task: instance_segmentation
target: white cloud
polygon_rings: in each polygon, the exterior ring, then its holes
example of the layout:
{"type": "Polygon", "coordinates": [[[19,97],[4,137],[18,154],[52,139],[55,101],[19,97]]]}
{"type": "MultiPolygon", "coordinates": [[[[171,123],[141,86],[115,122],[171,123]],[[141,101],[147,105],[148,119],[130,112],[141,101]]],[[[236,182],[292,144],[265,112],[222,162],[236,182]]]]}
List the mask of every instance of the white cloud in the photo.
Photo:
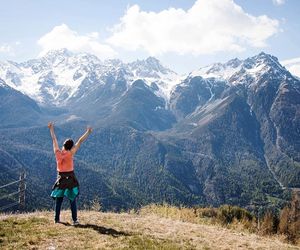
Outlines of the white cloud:
{"type": "Polygon", "coordinates": [[[286,0],[273,0],[273,3],[276,5],[283,5],[284,4],[286,0]]]}
{"type": "Polygon", "coordinates": [[[96,31],[85,35],[80,35],[75,31],[71,29],[65,24],[61,24],[61,25],[54,27],[51,31],[40,38],[37,43],[41,46],[42,50],[40,56],[44,55],[46,53],[50,50],[54,50],[63,48],[67,48],[71,51],[78,52],[86,52],[94,54],[101,58],[108,58],[115,57],[116,53],[109,45],[103,44],[99,42],[99,35],[96,31]]]}
{"type": "Polygon", "coordinates": [[[300,77],[300,57],[296,58],[295,58],[282,61],[281,64],[287,68],[292,74],[297,76],[300,77]]]}
{"type": "Polygon", "coordinates": [[[0,53],[12,54],[13,53],[13,49],[10,45],[6,44],[2,44],[1,46],[0,44],[0,53]]]}
{"type": "Polygon", "coordinates": [[[120,23],[114,26],[112,30],[112,35],[107,40],[110,44],[130,50],[134,50],[143,49],[153,55],[162,54],[168,52],[175,52],[179,54],[192,54],[196,55],[207,54],[211,54],[220,51],[242,51],[249,47],[262,47],[266,46],[266,40],[275,34],[279,31],[279,21],[268,17],[264,15],[260,16],[254,16],[247,13],[232,0],[197,0],[193,6],[187,10],[171,8],[160,12],[148,12],[140,10],[139,5],[134,5],[128,8],[124,16],[120,19],[120,23]]]}

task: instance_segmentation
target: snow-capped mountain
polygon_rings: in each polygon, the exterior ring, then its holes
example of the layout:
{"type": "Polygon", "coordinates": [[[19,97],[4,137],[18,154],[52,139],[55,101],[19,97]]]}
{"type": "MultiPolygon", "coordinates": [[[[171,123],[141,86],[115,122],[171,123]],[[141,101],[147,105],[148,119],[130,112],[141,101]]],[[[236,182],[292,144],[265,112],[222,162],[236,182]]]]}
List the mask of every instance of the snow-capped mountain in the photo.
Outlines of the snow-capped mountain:
{"type": "Polygon", "coordinates": [[[59,50],[51,51],[41,58],[31,60],[21,63],[17,63],[9,61],[0,63],[0,77],[4,79],[8,85],[29,96],[40,104],[49,105],[64,106],[68,104],[70,99],[82,97],[85,93],[79,92],[84,90],[84,92],[93,91],[99,86],[106,84],[108,78],[122,79],[126,80],[128,87],[137,79],[142,79],[150,86],[156,85],[156,93],[164,98],[168,97],[174,82],[177,82],[178,76],[176,73],[162,66],[157,59],[150,57],[145,60],[139,60],[135,62],[126,64],[119,60],[107,60],[103,62],[95,56],[87,53],[73,53],[65,49],[59,50]],[[93,82],[82,88],[86,81],[93,82]]]}
{"type": "Polygon", "coordinates": [[[29,96],[41,104],[47,104],[52,103],[58,105],[65,101],[74,94],[84,78],[91,71],[97,70],[97,65],[101,63],[97,57],[86,54],[80,54],[74,55],[65,49],[55,51],[51,51],[43,57],[41,58],[31,60],[22,63],[6,62],[0,64],[0,77],[4,79],[7,84],[16,89],[29,96]]]}
{"type": "Polygon", "coordinates": [[[129,63],[128,66],[129,70],[133,73],[133,80],[140,79],[144,80],[146,84],[154,89],[155,94],[161,97],[168,103],[172,91],[175,87],[181,80],[183,78],[173,71],[163,66],[155,57],[149,57],[145,60],[138,60],[132,63],[129,63]]]}
{"type": "Polygon", "coordinates": [[[87,53],[73,53],[65,49],[61,49],[48,52],[45,56],[21,63],[17,63],[10,61],[0,62],[0,77],[11,87],[27,95],[42,105],[53,106],[67,106],[78,100],[88,96],[104,86],[110,85],[111,90],[116,89],[122,89],[121,94],[125,91],[129,89],[133,82],[140,79],[152,89],[153,93],[164,100],[166,108],[170,106],[170,101],[178,91],[178,87],[183,87],[190,81],[187,80],[197,76],[205,79],[207,88],[210,92],[210,101],[215,95],[212,90],[214,85],[222,85],[225,83],[230,86],[247,84],[252,87],[263,74],[269,74],[273,71],[272,77],[293,77],[286,74],[286,69],[280,65],[276,57],[263,53],[245,60],[233,59],[225,63],[218,63],[201,68],[192,72],[185,76],[181,76],[169,69],[165,67],[154,57],[150,57],[144,60],[140,60],[130,63],[125,63],[117,59],[107,60],[103,62],[95,56],[87,53]],[[126,82],[125,87],[117,85],[121,83],[126,82]]]}
{"type": "Polygon", "coordinates": [[[213,102],[218,99],[222,99],[239,89],[241,91],[244,87],[246,92],[248,92],[248,104],[252,107],[254,101],[252,97],[254,93],[268,85],[273,84],[277,88],[285,82],[291,82],[298,81],[279,63],[277,58],[262,52],[255,56],[242,60],[236,58],[224,63],[216,63],[193,71],[189,74],[172,89],[169,102],[169,106],[179,119],[189,114],[197,108],[207,105],[211,102],[213,102]]]}
{"type": "Polygon", "coordinates": [[[100,198],[104,189],[99,189],[99,181],[94,179],[98,167],[108,181],[107,187],[117,193],[116,204],[127,204],[139,197],[141,204],[151,197],[150,202],[176,201],[180,204],[201,204],[206,203],[218,206],[225,203],[242,205],[267,204],[272,196],[277,200],[283,197],[283,187],[300,187],[300,112],[300,81],[281,66],[276,57],[263,53],[244,60],[234,59],[227,62],[214,64],[193,72],[182,77],[161,65],[157,59],[151,57],[131,63],[125,63],[117,59],[102,61],[90,54],[74,54],[66,50],[48,52],[47,56],[21,63],[7,62],[0,63],[0,111],[0,129],[6,129],[1,135],[0,148],[8,152],[33,173],[31,178],[41,180],[37,190],[45,190],[46,177],[49,176],[49,169],[39,167],[52,164],[48,152],[51,147],[46,126],[48,120],[55,120],[59,138],[78,136],[87,124],[91,124],[95,131],[81,151],[82,174],[92,169],[91,174],[85,175],[86,183],[98,183],[91,188],[100,198]]]}
{"type": "Polygon", "coordinates": [[[231,85],[243,84],[250,85],[258,79],[264,74],[272,74],[272,76],[281,77],[286,76],[286,70],[279,62],[277,58],[271,55],[262,52],[254,57],[247,58],[246,60],[240,60],[236,58],[231,60],[224,64],[218,63],[201,68],[198,70],[194,71],[189,75],[194,76],[201,76],[204,78],[212,78],[218,80],[225,80],[231,85]]]}
{"type": "MultiPolygon", "coordinates": [[[[255,105],[254,93],[277,78],[277,87],[284,81],[297,81],[278,61],[276,57],[263,53],[243,60],[233,59],[225,63],[218,63],[201,68],[184,76],[180,76],[173,71],[163,66],[156,58],[152,57],[130,63],[125,63],[118,59],[114,59],[102,61],[95,56],[85,53],[73,53],[65,49],[48,52],[45,56],[21,63],[17,63],[9,61],[0,63],[0,77],[11,87],[35,100],[39,105],[47,107],[65,107],[74,111],[66,119],[86,117],[97,117],[101,120],[113,113],[117,110],[123,110],[125,106],[124,102],[126,98],[137,98],[134,105],[143,105],[143,96],[133,96],[134,92],[139,92],[136,88],[144,88],[138,95],[149,96],[147,105],[152,108],[146,112],[154,112],[152,121],[144,122],[153,125],[155,119],[164,121],[157,129],[171,127],[175,119],[180,120],[196,110],[201,111],[201,107],[222,99],[232,93],[232,87],[243,86],[250,89],[247,101],[251,108],[255,105]],[[162,116],[157,118],[158,110],[162,116]],[[139,80],[138,84],[133,84],[139,80]]],[[[117,117],[127,118],[129,108],[125,110],[123,114],[117,117]]]]}

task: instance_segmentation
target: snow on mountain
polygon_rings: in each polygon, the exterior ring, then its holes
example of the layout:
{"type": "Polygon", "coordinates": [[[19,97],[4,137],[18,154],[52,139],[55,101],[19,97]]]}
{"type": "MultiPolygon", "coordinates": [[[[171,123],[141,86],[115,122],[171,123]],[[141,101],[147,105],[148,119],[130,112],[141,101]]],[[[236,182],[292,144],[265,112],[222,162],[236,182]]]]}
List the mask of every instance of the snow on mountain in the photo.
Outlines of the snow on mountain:
{"type": "Polygon", "coordinates": [[[22,63],[6,62],[0,64],[0,77],[6,80],[8,85],[18,90],[34,99],[40,103],[45,104],[48,102],[58,105],[61,101],[61,93],[66,94],[70,97],[76,90],[87,73],[87,71],[93,69],[94,65],[101,62],[98,58],[94,56],[86,54],[81,54],[75,55],[64,49],[55,51],[51,51],[43,57],[27,61],[22,63]]]}
{"type": "MultiPolygon", "coordinates": [[[[233,59],[225,63],[217,63],[204,67],[192,72],[182,81],[175,87],[171,94],[170,106],[179,118],[186,115],[192,110],[194,110],[198,107],[203,107],[203,105],[209,105],[217,99],[223,99],[224,97],[223,92],[227,89],[229,94],[231,90],[236,91],[236,86],[241,85],[249,89],[251,93],[256,93],[259,89],[264,89],[267,85],[272,84],[278,87],[282,82],[282,86],[287,82],[297,82],[295,78],[279,63],[277,58],[262,52],[262,53],[244,60],[233,59]]],[[[252,107],[252,103],[248,99],[250,107],[252,107]]]]}
{"type": "Polygon", "coordinates": [[[8,85],[6,83],[3,79],[0,78],[0,88],[6,89],[10,89],[12,88],[8,85]]]}
{"type": "Polygon", "coordinates": [[[139,79],[143,79],[146,84],[154,89],[155,94],[163,98],[167,103],[170,98],[171,93],[175,86],[179,84],[182,78],[182,77],[173,71],[165,67],[160,64],[159,60],[153,57],[149,57],[145,60],[138,60],[132,63],[129,63],[128,66],[129,69],[133,74],[131,81],[139,79]]]}
{"type": "Polygon", "coordinates": [[[201,76],[204,78],[214,78],[218,79],[225,80],[229,79],[232,75],[239,71],[240,71],[241,67],[243,61],[241,61],[238,59],[233,59],[228,62],[224,64],[220,63],[217,63],[203,67],[190,73],[190,76],[201,76]]]}
{"type": "Polygon", "coordinates": [[[169,69],[161,65],[159,61],[154,57],[150,57],[145,60],[139,60],[127,64],[117,59],[102,61],[93,55],[85,53],[73,53],[65,49],[61,49],[48,52],[45,56],[27,61],[22,63],[17,63],[8,61],[0,63],[0,77],[4,79],[8,85],[21,92],[29,96],[41,104],[65,105],[70,98],[84,95],[78,93],[84,80],[93,78],[94,84],[101,85],[105,84],[107,77],[124,78],[129,86],[137,79],[142,79],[148,85],[153,88],[155,93],[167,100],[169,98],[171,90],[178,82],[178,75],[169,69]]]}
{"type": "Polygon", "coordinates": [[[190,73],[190,77],[196,76],[200,76],[206,79],[213,79],[225,81],[230,85],[247,84],[248,86],[252,86],[256,83],[257,79],[260,79],[263,74],[269,74],[273,77],[286,77],[286,71],[284,67],[280,64],[277,58],[271,55],[261,52],[261,53],[253,57],[248,58],[244,60],[233,59],[224,64],[218,63],[204,67],[190,73]]]}
{"type": "MultiPolygon", "coordinates": [[[[181,76],[164,66],[155,57],[149,57],[144,60],[139,60],[129,63],[125,63],[117,59],[105,60],[104,62],[95,56],[87,53],[73,53],[65,49],[61,49],[48,52],[45,56],[20,63],[16,63],[11,61],[0,62],[0,77],[11,87],[27,95],[38,102],[39,104],[60,106],[67,105],[69,101],[86,96],[87,92],[92,92],[106,84],[112,84],[111,89],[115,89],[117,80],[126,80],[127,90],[135,80],[142,79],[156,95],[164,99],[167,106],[173,93],[177,86],[187,84],[186,79],[198,76],[208,80],[207,84],[207,88],[211,90],[212,86],[220,81],[229,85],[247,84],[249,86],[255,85],[257,81],[263,74],[267,73],[273,77],[291,77],[286,74],[286,70],[278,61],[276,57],[263,53],[263,52],[255,56],[245,60],[233,59],[225,63],[216,63],[199,69],[185,76],[181,76]]],[[[215,95],[211,92],[211,96],[215,95]]]]}

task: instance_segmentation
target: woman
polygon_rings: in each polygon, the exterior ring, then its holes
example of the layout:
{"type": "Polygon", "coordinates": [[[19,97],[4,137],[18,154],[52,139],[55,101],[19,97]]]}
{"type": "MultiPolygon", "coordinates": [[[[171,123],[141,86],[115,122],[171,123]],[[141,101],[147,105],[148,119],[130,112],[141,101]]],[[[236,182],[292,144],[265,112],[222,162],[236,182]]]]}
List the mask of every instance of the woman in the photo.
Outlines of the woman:
{"type": "Polygon", "coordinates": [[[73,157],[79,148],[82,142],[86,140],[88,136],[92,131],[92,128],[88,127],[85,133],[80,137],[75,146],[73,140],[69,139],[65,141],[61,151],[59,148],[56,136],[54,132],[54,124],[49,121],[48,126],[53,142],[53,148],[56,159],[58,176],[56,181],[53,187],[51,195],[56,201],[55,212],[55,223],[60,223],[60,214],[61,206],[63,201],[63,197],[66,196],[70,201],[71,211],[72,213],[73,225],[79,224],[77,218],[77,213],[76,198],[79,193],[79,184],[74,173],[73,161],[73,157]]]}

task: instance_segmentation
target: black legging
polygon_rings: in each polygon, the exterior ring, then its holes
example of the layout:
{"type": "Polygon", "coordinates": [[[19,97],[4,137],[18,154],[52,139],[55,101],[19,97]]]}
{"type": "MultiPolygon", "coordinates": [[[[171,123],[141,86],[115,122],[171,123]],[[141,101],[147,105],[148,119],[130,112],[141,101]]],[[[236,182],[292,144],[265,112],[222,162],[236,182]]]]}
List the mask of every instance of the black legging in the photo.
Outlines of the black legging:
{"type": "MultiPolygon", "coordinates": [[[[58,222],[60,221],[60,213],[63,200],[63,197],[58,197],[56,198],[55,213],[55,221],[58,222]]],[[[72,218],[74,222],[77,221],[77,212],[76,197],[72,202],[70,199],[71,214],[72,212],[72,218]]]]}

